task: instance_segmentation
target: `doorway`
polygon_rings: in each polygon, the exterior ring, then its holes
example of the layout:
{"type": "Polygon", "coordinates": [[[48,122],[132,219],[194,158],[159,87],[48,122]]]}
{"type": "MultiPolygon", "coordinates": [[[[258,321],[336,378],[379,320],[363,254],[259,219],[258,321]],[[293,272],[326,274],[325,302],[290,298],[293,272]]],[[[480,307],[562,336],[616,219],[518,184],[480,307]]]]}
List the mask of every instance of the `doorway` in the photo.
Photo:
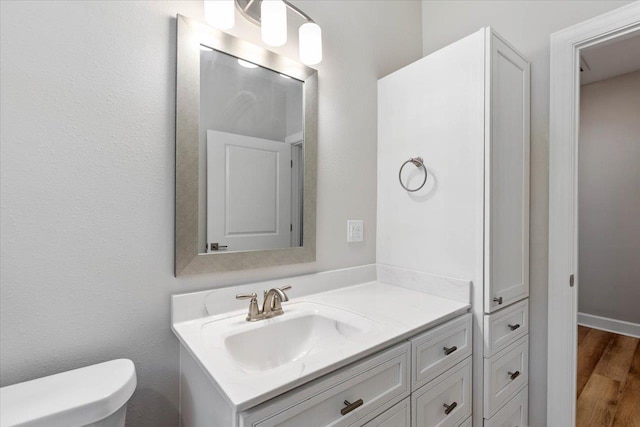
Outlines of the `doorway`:
{"type": "Polygon", "coordinates": [[[580,50],[580,90],[578,147],[578,326],[578,342],[576,382],[576,425],[580,427],[601,426],[625,427],[640,426],[640,310],[637,304],[640,298],[640,155],[640,34],[626,36],[580,50]]]}
{"type": "MultiPolygon", "coordinates": [[[[606,363],[617,360],[617,349],[622,349],[626,359],[634,360],[637,342],[619,338],[599,329],[600,325],[591,325],[589,329],[578,328],[578,312],[580,308],[578,291],[583,284],[580,269],[581,255],[579,212],[581,208],[579,195],[581,171],[579,159],[581,57],[591,49],[602,48],[640,35],[640,3],[637,2],[551,35],[550,170],[549,265],[548,372],[548,405],[547,426],[553,427],[582,425],[613,425],[617,411],[623,395],[624,385],[620,385],[634,369],[628,365],[625,377],[617,380],[617,389],[609,383],[609,396],[616,394],[614,399],[603,396],[605,420],[601,422],[594,419],[594,413],[588,414],[589,424],[576,419],[581,407],[592,409],[599,396],[584,395],[592,400],[588,406],[579,402],[578,391],[582,396],[588,389],[601,395],[607,386],[601,380],[606,377],[606,363]],[[585,378],[579,379],[578,366],[583,366],[594,366],[589,375],[582,371],[580,375],[585,378]],[[592,351],[578,348],[579,343],[592,343],[592,351]],[[591,375],[600,375],[590,385],[591,375]],[[602,354],[597,355],[602,346],[602,354]]],[[[637,426],[640,421],[634,419],[615,426],[637,426]]],[[[619,368],[612,368],[621,378],[625,368],[621,362],[619,368]]],[[[637,400],[639,394],[637,390],[630,395],[637,400]]],[[[595,246],[602,245],[603,241],[597,241],[595,246]]],[[[638,406],[630,406],[634,412],[638,406]]],[[[606,300],[600,296],[599,303],[606,300]]]]}

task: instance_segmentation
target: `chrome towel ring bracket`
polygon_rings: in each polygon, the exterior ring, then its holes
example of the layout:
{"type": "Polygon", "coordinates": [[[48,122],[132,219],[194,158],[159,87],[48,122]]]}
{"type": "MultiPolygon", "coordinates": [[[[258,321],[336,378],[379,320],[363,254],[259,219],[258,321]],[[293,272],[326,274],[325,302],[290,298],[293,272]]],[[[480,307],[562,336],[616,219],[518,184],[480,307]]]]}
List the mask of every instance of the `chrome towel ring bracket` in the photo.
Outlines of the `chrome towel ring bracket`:
{"type": "Polygon", "coordinates": [[[427,170],[421,157],[415,157],[408,160],[404,162],[400,168],[398,175],[399,181],[402,188],[409,192],[415,192],[423,188],[427,180],[427,174],[428,176],[427,170]],[[402,181],[402,174],[403,168],[409,163],[411,163],[418,168],[422,169],[424,174],[424,178],[421,184],[417,188],[411,189],[406,186],[402,181]]]}

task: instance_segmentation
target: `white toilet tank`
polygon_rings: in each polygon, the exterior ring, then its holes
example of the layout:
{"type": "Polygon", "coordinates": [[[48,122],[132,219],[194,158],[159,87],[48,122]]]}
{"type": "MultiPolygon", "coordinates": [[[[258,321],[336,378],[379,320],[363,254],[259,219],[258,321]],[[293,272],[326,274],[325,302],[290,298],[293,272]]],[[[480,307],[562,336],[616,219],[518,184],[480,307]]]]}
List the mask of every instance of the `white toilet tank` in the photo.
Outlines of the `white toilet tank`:
{"type": "Polygon", "coordinates": [[[0,427],[78,427],[82,426],[101,427],[124,427],[127,403],[136,388],[136,376],[134,363],[127,359],[119,359],[0,388],[0,427]]]}

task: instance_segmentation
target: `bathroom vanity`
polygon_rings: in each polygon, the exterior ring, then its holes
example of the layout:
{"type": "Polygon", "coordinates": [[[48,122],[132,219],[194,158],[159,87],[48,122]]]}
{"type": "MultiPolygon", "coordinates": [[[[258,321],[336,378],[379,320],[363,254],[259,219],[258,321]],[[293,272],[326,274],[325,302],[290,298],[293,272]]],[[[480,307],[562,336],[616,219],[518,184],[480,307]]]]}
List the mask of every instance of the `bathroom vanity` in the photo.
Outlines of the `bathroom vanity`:
{"type": "Polygon", "coordinates": [[[261,283],[173,297],[173,330],[180,340],[181,421],[183,426],[398,426],[469,426],[472,410],[472,316],[469,312],[470,282],[376,266],[365,267],[291,278],[280,282],[292,286],[289,301],[282,304],[283,315],[253,322],[247,321],[248,301],[235,301],[234,295],[271,289],[273,282],[261,283]],[[329,280],[333,276],[344,277],[339,280],[329,280]]]}
{"type": "MultiPolygon", "coordinates": [[[[173,297],[173,329],[181,343],[181,417],[183,426],[364,426],[526,426],[528,422],[529,166],[529,61],[488,26],[378,80],[378,180],[376,250],[377,265],[173,297]],[[258,297],[264,291],[269,303],[260,312],[258,297]]],[[[193,20],[178,15],[176,118],[176,276],[314,261],[315,255],[318,71],[193,20]],[[265,85],[247,77],[246,64],[283,89],[264,96],[266,106],[290,101],[291,107],[268,111],[280,118],[264,122],[294,123],[269,136],[239,127],[228,130],[228,112],[204,113],[211,123],[201,119],[206,108],[233,104],[205,95],[231,86],[243,89],[229,98],[242,103],[244,88],[257,95],[265,85]],[[261,183],[285,183],[282,188],[246,185],[247,164],[261,183]],[[271,149],[274,159],[270,164],[262,156],[271,149]],[[292,97],[277,96],[291,90],[292,97]]]]}

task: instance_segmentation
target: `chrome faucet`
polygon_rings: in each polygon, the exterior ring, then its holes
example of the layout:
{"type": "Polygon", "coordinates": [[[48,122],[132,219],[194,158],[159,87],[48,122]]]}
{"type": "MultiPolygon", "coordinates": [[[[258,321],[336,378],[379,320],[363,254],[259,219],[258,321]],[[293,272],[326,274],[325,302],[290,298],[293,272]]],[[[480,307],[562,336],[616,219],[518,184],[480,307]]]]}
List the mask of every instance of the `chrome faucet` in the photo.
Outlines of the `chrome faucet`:
{"type": "Polygon", "coordinates": [[[236,299],[250,299],[250,304],[248,314],[245,320],[252,322],[270,318],[284,314],[281,304],[283,302],[287,302],[289,299],[284,291],[291,289],[291,286],[286,286],[281,288],[273,288],[268,291],[264,291],[263,307],[260,308],[257,301],[257,295],[254,293],[236,295],[236,299]]]}

